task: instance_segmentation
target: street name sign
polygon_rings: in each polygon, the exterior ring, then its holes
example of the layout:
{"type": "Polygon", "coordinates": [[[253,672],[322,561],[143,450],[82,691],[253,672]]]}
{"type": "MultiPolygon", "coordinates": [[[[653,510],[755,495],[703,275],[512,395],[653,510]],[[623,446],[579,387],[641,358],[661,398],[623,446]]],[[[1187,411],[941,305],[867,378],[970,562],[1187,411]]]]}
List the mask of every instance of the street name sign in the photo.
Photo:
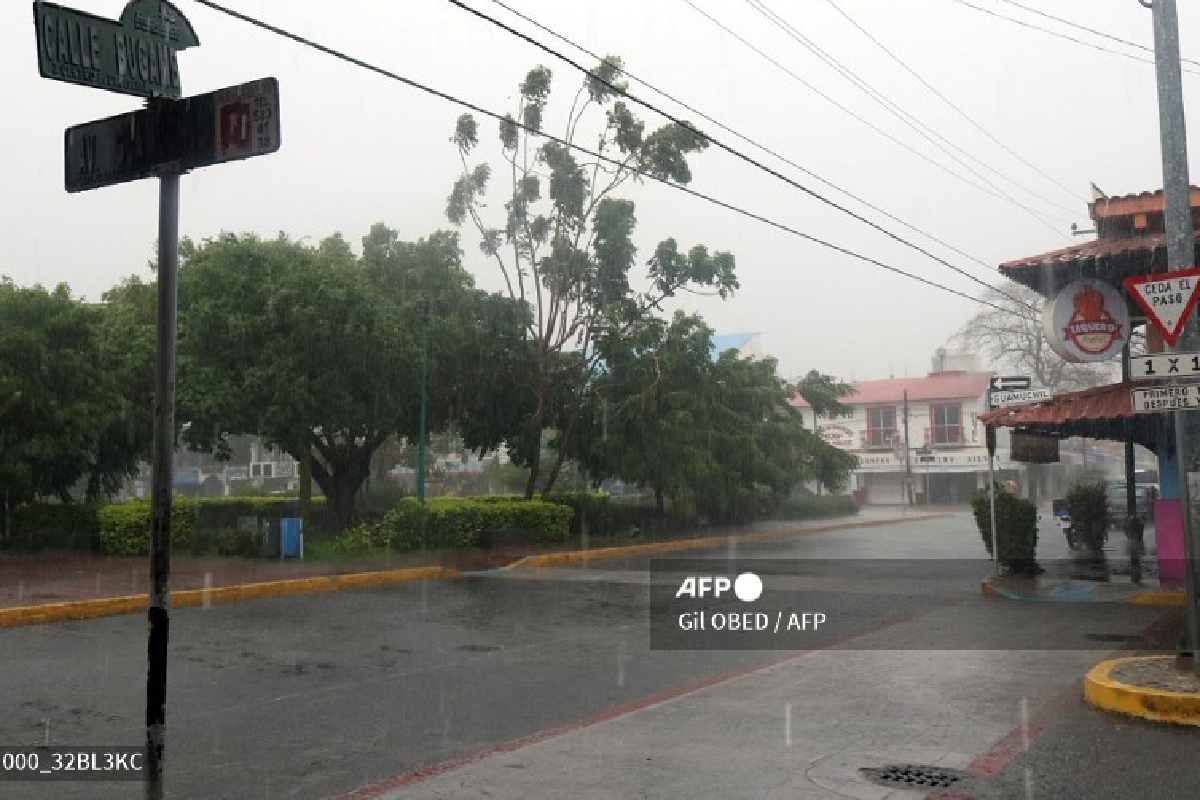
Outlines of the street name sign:
{"type": "Polygon", "coordinates": [[[1200,383],[1191,385],[1169,386],[1132,390],[1132,406],[1135,413],[1153,413],[1178,410],[1195,410],[1200,408],[1200,383]]]}
{"type": "Polygon", "coordinates": [[[33,5],[39,72],[42,77],[148,98],[162,97],[177,98],[181,96],[181,84],[176,52],[200,44],[189,22],[172,3],[161,0],[135,0],[126,5],[119,20],[114,21],[52,3],[35,0],[33,5]]]}
{"type": "Polygon", "coordinates": [[[1049,389],[1041,388],[1031,388],[1006,391],[993,391],[989,393],[989,403],[992,409],[1008,406],[1023,405],[1046,401],[1052,399],[1052,393],[1049,389]]]}
{"type": "Polygon", "coordinates": [[[1200,353],[1169,353],[1134,357],[1130,358],[1130,376],[1134,379],[1153,379],[1173,377],[1193,377],[1200,378],[1200,353]]]}
{"type": "Polygon", "coordinates": [[[1198,298],[1197,289],[1200,289],[1200,269],[1193,268],[1171,272],[1124,279],[1126,289],[1146,314],[1148,319],[1160,333],[1167,344],[1173,347],[1179,339],[1186,321],[1198,298]]]}
{"type": "Polygon", "coordinates": [[[275,152],[280,146],[279,82],[273,77],[252,82],[68,128],[64,138],[64,179],[67,192],[78,192],[155,176],[165,169],[184,171],[275,152]]]}
{"type": "Polygon", "coordinates": [[[1000,377],[991,377],[990,388],[991,391],[1002,391],[1030,389],[1032,385],[1031,377],[1027,376],[1008,376],[1000,377]]]}

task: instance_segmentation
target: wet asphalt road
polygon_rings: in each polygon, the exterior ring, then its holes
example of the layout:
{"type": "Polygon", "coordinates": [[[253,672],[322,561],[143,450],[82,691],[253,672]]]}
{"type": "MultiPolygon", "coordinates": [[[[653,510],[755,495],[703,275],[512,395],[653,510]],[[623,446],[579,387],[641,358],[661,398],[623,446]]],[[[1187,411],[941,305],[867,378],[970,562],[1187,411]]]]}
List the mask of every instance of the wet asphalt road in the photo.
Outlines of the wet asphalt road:
{"type": "MultiPolygon", "coordinates": [[[[173,612],[168,697],[167,796],[183,798],[312,798],[332,796],[421,767],[767,660],[777,654],[765,651],[672,652],[649,649],[645,571],[633,563],[603,562],[604,570],[629,569],[625,576],[610,572],[418,583],[377,590],[269,600],[173,612]]],[[[837,610],[843,623],[837,630],[808,638],[805,645],[853,648],[853,636],[904,618],[929,619],[921,637],[894,643],[897,648],[937,648],[949,640],[991,649],[1021,646],[1011,636],[1041,633],[1040,646],[1091,647],[1098,662],[1112,645],[1083,641],[1088,633],[1129,635],[1162,616],[1162,610],[1098,605],[1012,604],[979,597],[977,563],[929,560],[926,577],[914,576],[915,562],[906,562],[892,575],[866,560],[811,577],[816,581],[792,588],[809,604],[837,610]]],[[[137,744],[141,741],[145,666],[145,621],[140,615],[0,631],[0,744],[137,744]]],[[[1037,797],[1194,797],[1200,784],[1200,732],[1133,723],[1092,710],[1074,696],[1024,754],[978,789],[979,798],[1025,797],[1028,782],[1037,797]],[[1083,763],[1096,778],[1100,793],[1077,793],[1083,763]]],[[[961,513],[948,519],[809,535],[785,544],[737,548],[738,557],[811,558],[912,555],[978,558],[978,535],[961,513]]],[[[130,783],[2,783],[0,798],[99,798],[140,796],[140,787],[130,783]]],[[[760,569],[766,576],[782,571],[765,562],[760,569]]]]}

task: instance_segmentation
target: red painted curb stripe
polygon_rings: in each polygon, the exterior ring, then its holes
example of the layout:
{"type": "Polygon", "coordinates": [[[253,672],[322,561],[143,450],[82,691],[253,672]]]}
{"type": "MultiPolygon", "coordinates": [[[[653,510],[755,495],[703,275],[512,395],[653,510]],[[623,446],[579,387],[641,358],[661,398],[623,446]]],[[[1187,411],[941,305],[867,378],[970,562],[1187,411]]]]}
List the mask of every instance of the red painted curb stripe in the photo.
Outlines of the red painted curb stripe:
{"type": "Polygon", "coordinates": [[[901,616],[867,630],[837,638],[821,645],[774,658],[645,697],[625,702],[609,709],[485,748],[467,753],[453,759],[424,767],[369,785],[339,796],[337,800],[376,800],[387,792],[415,784],[483,760],[491,756],[508,753],[554,737],[584,728],[749,675],[867,635],[872,634],[944,609],[940,606],[933,609],[901,616]]]}

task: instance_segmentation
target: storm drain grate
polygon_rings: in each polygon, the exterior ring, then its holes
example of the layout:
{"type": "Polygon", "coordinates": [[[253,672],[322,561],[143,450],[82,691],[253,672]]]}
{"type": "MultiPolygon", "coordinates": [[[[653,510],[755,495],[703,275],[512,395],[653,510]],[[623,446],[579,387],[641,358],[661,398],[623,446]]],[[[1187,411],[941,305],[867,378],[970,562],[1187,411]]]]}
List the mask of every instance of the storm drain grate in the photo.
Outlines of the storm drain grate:
{"type": "Polygon", "coordinates": [[[926,765],[903,764],[874,768],[864,768],[860,770],[863,776],[875,784],[891,788],[922,790],[951,788],[970,777],[969,773],[956,770],[926,765]]]}

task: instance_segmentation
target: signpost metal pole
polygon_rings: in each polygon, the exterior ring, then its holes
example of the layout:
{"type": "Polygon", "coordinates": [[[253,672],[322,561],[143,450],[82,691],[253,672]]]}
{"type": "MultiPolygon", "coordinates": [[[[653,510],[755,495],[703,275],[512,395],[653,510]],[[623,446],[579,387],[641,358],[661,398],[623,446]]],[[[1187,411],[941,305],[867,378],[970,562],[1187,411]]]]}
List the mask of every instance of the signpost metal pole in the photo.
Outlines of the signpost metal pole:
{"type": "MultiPolygon", "coordinates": [[[[157,353],[155,380],[150,555],[152,584],[149,599],[148,620],[149,624],[146,723],[146,798],[158,800],[163,796],[163,769],[168,640],[169,636],[169,600],[171,521],[175,415],[175,356],[177,316],[179,173],[172,172],[161,175],[160,187],[158,235],[159,262],[158,266],[157,353]]],[[[151,107],[161,109],[167,101],[153,101],[151,107]]]]}
{"type": "Polygon", "coordinates": [[[909,435],[909,416],[908,391],[904,389],[903,398],[904,430],[905,464],[906,476],[906,486],[908,505],[911,506],[914,504],[913,492],[913,480],[911,462],[911,449],[909,445],[910,440],[909,435]]]}
{"type": "Polygon", "coordinates": [[[986,430],[986,443],[988,451],[988,484],[989,506],[992,550],[994,565],[994,577],[1000,577],[1000,565],[996,519],[995,498],[994,461],[996,446],[996,437],[995,428],[988,426],[986,430]]]}
{"type": "Polygon", "coordinates": [[[429,328],[430,316],[430,302],[428,297],[421,299],[420,306],[422,317],[422,362],[418,452],[417,459],[417,494],[419,503],[424,505],[425,501],[426,422],[428,395],[429,328]]]}
{"type": "MultiPolygon", "coordinates": [[[[1194,251],[1193,228],[1191,218],[1184,108],[1182,94],[1177,10],[1175,0],[1154,0],[1152,8],[1165,208],[1165,226],[1168,254],[1168,269],[1173,272],[1193,267],[1194,251]]],[[[1174,414],[1176,453],[1179,465],[1185,562],[1186,622],[1186,647],[1192,653],[1192,668],[1200,675],[1200,659],[1195,657],[1200,641],[1196,589],[1196,556],[1188,477],[1197,449],[1187,434],[1187,412],[1178,409],[1174,414]]],[[[1200,344],[1200,333],[1193,321],[1185,324],[1182,338],[1177,349],[1182,351],[1195,350],[1200,344]]]]}

